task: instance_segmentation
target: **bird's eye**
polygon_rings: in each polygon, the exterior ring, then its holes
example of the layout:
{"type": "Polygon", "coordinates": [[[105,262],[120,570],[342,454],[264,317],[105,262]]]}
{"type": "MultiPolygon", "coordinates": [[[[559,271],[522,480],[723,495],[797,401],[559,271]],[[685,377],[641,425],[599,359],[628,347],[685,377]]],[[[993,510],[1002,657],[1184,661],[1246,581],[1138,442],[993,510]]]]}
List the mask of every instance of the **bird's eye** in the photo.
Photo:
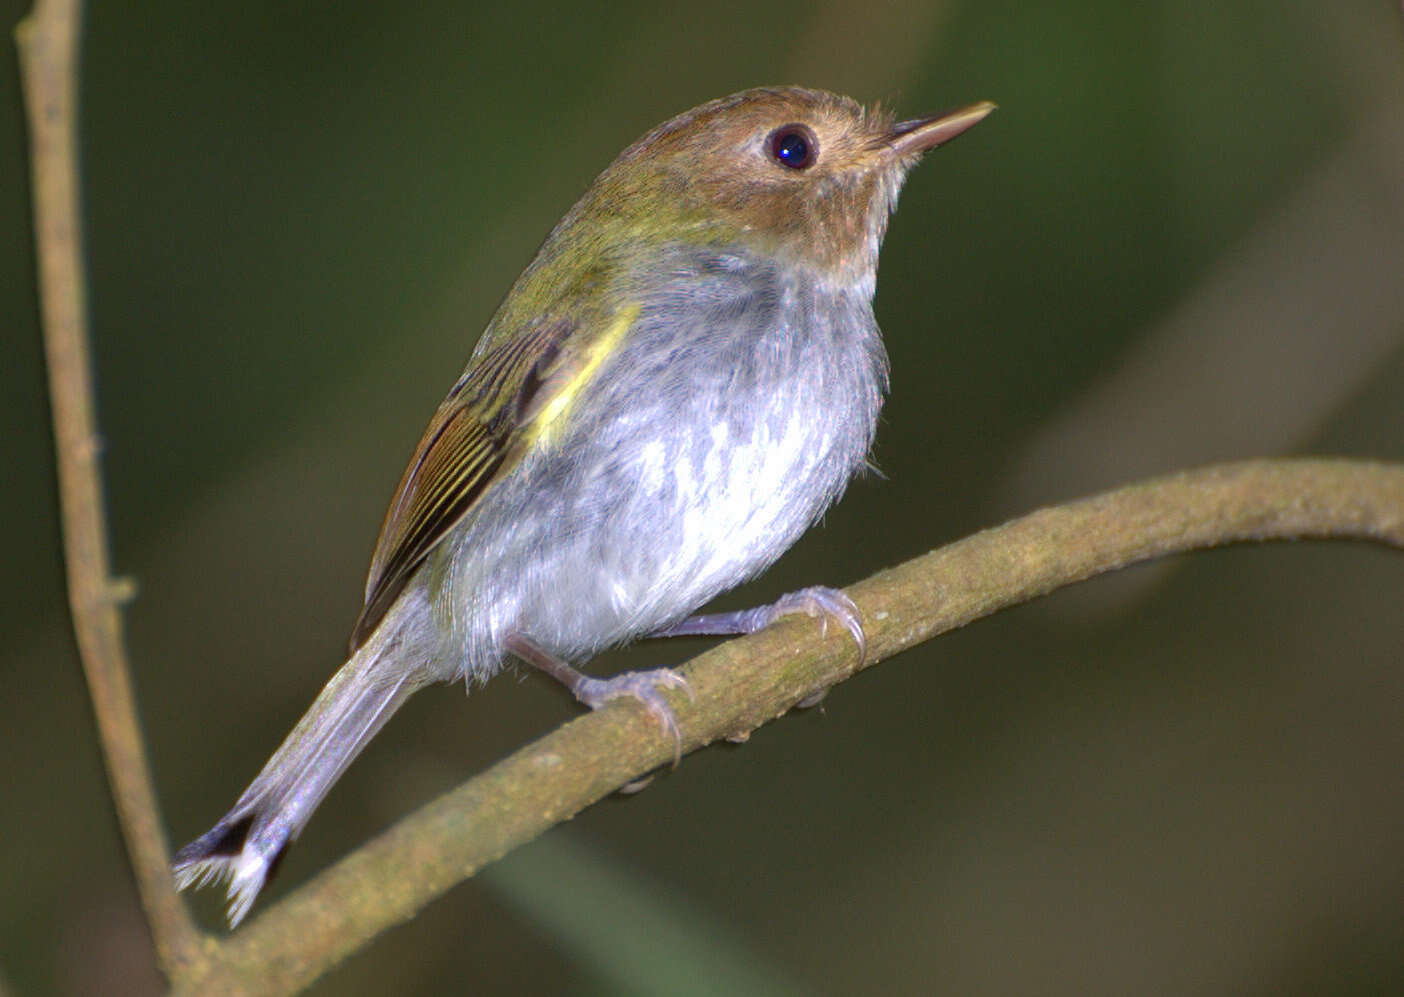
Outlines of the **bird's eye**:
{"type": "Polygon", "coordinates": [[[766,147],[771,158],[778,164],[790,169],[801,170],[808,168],[817,160],[819,149],[818,141],[811,129],[801,124],[790,124],[781,127],[772,132],[766,141],[766,147]]]}

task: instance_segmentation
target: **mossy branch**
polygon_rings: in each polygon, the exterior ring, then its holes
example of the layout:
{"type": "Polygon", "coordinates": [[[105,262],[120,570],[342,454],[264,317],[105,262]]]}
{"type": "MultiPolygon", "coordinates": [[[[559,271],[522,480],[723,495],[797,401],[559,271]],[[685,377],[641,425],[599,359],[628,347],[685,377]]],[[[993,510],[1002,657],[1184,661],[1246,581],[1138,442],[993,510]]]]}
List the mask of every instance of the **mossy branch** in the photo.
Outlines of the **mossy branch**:
{"type": "MultiPolygon", "coordinates": [[[[744,739],[752,730],[869,666],[945,631],[1089,577],[1168,554],[1242,541],[1348,538],[1404,546],[1404,467],[1342,460],[1260,460],[1180,473],[1038,512],[955,543],[878,574],[846,590],[863,612],[869,655],[861,665],[845,631],[802,618],[789,619],[759,634],[730,642],[696,658],[683,668],[696,697],[672,696],[687,752],[721,739],[744,739]]],[[[179,981],[182,993],[294,993],[392,925],[408,919],[434,898],[510,851],[671,759],[671,744],[641,708],[624,702],[570,722],[396,824],[220,943],[211,940],[201,963],[179,981]]]]}

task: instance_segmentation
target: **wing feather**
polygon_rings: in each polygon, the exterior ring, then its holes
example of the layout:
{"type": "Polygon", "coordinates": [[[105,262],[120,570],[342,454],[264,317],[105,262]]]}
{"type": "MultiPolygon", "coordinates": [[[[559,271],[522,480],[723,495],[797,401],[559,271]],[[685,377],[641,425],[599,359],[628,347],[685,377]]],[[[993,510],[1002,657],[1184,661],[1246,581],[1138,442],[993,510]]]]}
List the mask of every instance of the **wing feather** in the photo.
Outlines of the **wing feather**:
{"type": "Polygon", "coordinates": [[[509,462],[521,459],[523,430],[545,403],[538,396],[561,390],[562,346],[574,327],[567,321],[541,324],[486,351],[470,366],[434,415],[400,481],[381,530],[369,572],[363,607],[352,633],[351,647],[354,652],[375,630],[423,560],[472,507],[509,462]]]}

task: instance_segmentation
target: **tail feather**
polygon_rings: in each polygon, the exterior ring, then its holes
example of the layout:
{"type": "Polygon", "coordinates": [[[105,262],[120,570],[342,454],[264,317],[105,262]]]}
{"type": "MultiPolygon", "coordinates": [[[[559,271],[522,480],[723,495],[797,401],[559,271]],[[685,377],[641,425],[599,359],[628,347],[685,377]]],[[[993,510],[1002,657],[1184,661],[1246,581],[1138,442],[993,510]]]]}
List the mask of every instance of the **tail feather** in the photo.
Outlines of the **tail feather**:
{"type": "Polygon", "coordinates": [[[212,829],[179,850],[172,861],[177,889],[228,882],[229,924],[237,926],[327,792],[362,749],[420,684],[403,674],[391,678],[377,674],[378,653],[365,646],[340,669],[234,806],[212,829]]]}
{"type": "Polygon", "coordinates": [[[264,827],[256,838],[251,837],[258,814],[239,814],[236,808],[210,831],[183,847],[176,855],[173,862],[174,877],[178,890],[228,882],[228,917],[232,928],[243,920],[258,894],[278,865],[291,839],[290,835],[279,834],[271,827],[264,827]]]}

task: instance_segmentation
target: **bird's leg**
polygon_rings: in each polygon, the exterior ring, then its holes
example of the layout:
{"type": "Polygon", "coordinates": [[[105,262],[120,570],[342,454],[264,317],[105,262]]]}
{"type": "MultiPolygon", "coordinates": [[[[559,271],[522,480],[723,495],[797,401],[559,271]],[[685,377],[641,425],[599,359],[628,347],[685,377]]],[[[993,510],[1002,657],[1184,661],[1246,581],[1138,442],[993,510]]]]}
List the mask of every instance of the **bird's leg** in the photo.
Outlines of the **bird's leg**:
{"type": "Polygon", "coordinates": [[[562,684],[579,701],[592,709],[597,709],[613,699],[631,698],[640,702],[674,741],[674,767],[680,761],[682,739],[675,715],[659,689],[665,688],[682,689],[691,697],[692,693],[685,679],[673,669],[665,668],[629,672],[606,679],[588,676],[537,644],[525,634],[513,633],[506,638],[506,648],[513,655],[562,684]]]}
{"type": "Polygon", "coordinates": [[[693,616],[653,633],[650,637],[702,636],[750,634],[763,629],[782,617],[801,613],[820,620],[825,634],[830,616],[845,627],[857,645],[860,663],[865,659],[866,643],[860,612],[851,599],[839,590],[816,585],[786,595],[772,604],[747,610],[693,616]]]}

